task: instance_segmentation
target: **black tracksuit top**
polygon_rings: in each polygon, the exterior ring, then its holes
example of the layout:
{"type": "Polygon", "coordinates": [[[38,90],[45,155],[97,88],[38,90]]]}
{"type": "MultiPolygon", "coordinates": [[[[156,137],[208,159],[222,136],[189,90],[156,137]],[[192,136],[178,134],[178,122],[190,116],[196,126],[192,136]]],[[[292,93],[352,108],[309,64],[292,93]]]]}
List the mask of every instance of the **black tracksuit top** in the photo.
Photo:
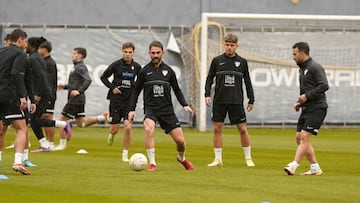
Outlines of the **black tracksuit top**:
{"type": "Polygon", "coordinates": [[[304,64],[299,65],[300,69],[299,68],[300,91],[300,95],[305,94],[308,100],[301,106],[303,111],[310,110],[317,108],[327,108],[328,106],[325,93],[329,88],[327,79],[326,74],[322,66],[316,62],[311,58],[310,58],[303,63],[304,64]]]}
{"type": "Polygon", "coordinates": [[[26,80],[26,74],[28,67],[28,62],[26,53],[23,50],[12,44],[8,47],[2,47],[0,50],[0,96],[2,100],[11,99],[12,101],[17,100],[21,98],[27,97],[27,87],[31,88],[31,78],[29,74],[26,80]]]}
{"type": "Polygon", "coordinates": [[[134,85],[135,81],[137,78],[138,74],[141,69],[141,65],[133,61],[129,64],[126,64],[123,59],[119,59],[108,66],[108,67],[103,73],[100,78],[104,85],[110,89],[108,93],[107,98],[113,102],[129,102],[134,85]],[[121,90],[121,94],[113,94],[112,91],[117,87],[121,90]],[[113,75],[113,81],[111,83],[108,78],[113,75]]]}
{"type": "Polygon", "coordinates": [[[214,77],[216,77],[215,91],[214,100],[214,104],[243,104],[243,87],[242,85],[244,80],[246,88],[247,96],[249,100],[248,103],[253,105],[254,101],[254,94],[248,68],[247,60],[236,54],[236,56],[229,58],[225,53],[216,57],[212,60],[206,81],[205,88],[205,97],[210,97],[211,87],[213,83],[214,77]]]}
{"type": "Polygon", "coordinates": [[[43,57],[39,55],[40,54],[37,51],[30,53],[28,60],[29,60],[29,64],[31,69],[32,79],[33,85],[34,95],[28,95],[31,97],[36,95],[41,97],[43,99],[50,99],[51,97],[51,88],[49,84],[48,77],[47,66],[45,61],[43,57]]]}
{"type": "Polygon", "coordinates": [[[129,110],[134,112],[136,105],[138,96],[143,88],[144,92],[143,91],[144,106],[144,110],[148,108],[160,112],[169,112],[173,111],[173,106],[171,96],[171,90],[172,88],[179,102],[182,106],[188,106],[188,105],[180,88],[174,71],[168,65],[163,62],[161,63],[160,67],[156,68],[150,61],[144,68],[140,70],[138,78],[135,84],[134,91],[131,97],[129,110]]]}
{"type": "Polygon", "coordinates": [[[70,73],[68,81],[68,83],[65,87],[65,89],[68,89],[68,103],[71,104],[85,104],[86,99],[85,96],[85,92],[90,85],[92,81],[87,68],[83,61],[79,61],[81,62],[74,62],[74,66],[70,73]],[[77,90],[81,93],[80,94],[74,97],[69,95],[70,94],[72,90],[77,90]]]}
{"type": "Polygon", "coordinates": [[[44,58],[46,63],[47,67],[48,80],[51,91],[51,99],[55,101],[56,100],[57,82],[57,67],[56,63],[53,58],[50,55],[44,58]]]}

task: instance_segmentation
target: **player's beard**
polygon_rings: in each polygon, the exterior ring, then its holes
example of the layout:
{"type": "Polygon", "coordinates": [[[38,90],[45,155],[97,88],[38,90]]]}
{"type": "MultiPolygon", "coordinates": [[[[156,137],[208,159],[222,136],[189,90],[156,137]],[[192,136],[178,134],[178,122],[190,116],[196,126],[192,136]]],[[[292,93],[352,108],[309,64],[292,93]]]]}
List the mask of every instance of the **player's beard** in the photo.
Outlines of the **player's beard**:
{"type": "Polygon", "coordinates": [[[155,65],[159,65],[161,62],[161,58],[157,57],[153,57],[155,58],[152,58],[152,63],[155,65]]]}

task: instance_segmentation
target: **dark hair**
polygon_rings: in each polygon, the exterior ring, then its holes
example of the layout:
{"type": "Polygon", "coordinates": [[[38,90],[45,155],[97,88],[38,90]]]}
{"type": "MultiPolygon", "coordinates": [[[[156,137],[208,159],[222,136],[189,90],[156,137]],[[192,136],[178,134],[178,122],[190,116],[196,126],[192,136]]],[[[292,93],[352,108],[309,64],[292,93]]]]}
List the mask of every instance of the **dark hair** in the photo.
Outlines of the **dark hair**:
{"type": "Polygon", "coordinates": [[[135,50],[135,45],[131,42],[125,42],[124,44],[123,42],[122,49],[123,50],[127,48],[133,48],[131,49],[135,50]]]}
{"type": "Polygon", "coordinates": [[[82,58],[86,58],[87,54],[87,52],[85,48],[81,47],[77,47],[73,49],[75,50],[73,51],[78,51],[76,52],[80,54],[84,57],[82,58]]]}
{"type": "Polygon", "coordinates": [[[226,35],[224,39],[225,42],[236,43],[238,42],[238,37],[234,34],[230,33],[226,35]]]}
{"type": "Polygon", "coordinates": [[[10,40],[10,34],[6,34],[6,36],[4,38],[5,42],[6,41],[10,40]]]}
{"type": "Polygon", "coordinates": [[[152,42],[151,42],[149,46],[149,51],[152,47],[156,47],[161,48],[162,51],[163,49],[163,45],[160,41],[156,41],[156,40],[152,42]]]}
{"type": "Polygon", "coordinates": [[[306,53],[304,54],[309,55],[310,49],[308,43],[304,42],[297,42],[299,43],[295,43],[292,47],[293,49],[297,48],[300,52],[306,53]]]}
{"type": "Polygon", "coordinates": [[[47,41],[46,41],[42,43],[41,43],[39,47],[39,48],[43,48],[48,49],[46,50],[50,53],[52,50],[52,46],[51,42],[47,41]]]}
{"type": "Polygon", "coordinates": [[[24,31],[20,29],[16,29],[12,31],[9,35],[9,39],[11,42],[15,42],[20,38],[27,38],[27,33],[24,31]]]}
{"type": "Polygon", "coordinates": [[[33,48],[38,49],[40,45],[40,44],[47,41],[44,37],[40,36],[42,37],[32,37],[28,39],[28,42],[33,48]]]}

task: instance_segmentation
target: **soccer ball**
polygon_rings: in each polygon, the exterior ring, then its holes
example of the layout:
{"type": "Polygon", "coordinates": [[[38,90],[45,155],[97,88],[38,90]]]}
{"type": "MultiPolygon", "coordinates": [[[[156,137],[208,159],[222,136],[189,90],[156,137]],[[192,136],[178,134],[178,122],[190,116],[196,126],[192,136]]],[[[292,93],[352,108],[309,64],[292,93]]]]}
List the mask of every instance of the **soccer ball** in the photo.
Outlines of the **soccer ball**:
{"type": "Polygon", "coordinates": [[[140,153],[136,153],[132,155],[129,160],[130,168],[136,171],[141,171],[145,169],[147,165],[148,162],[146,156],[144,154],[140,153]]]}

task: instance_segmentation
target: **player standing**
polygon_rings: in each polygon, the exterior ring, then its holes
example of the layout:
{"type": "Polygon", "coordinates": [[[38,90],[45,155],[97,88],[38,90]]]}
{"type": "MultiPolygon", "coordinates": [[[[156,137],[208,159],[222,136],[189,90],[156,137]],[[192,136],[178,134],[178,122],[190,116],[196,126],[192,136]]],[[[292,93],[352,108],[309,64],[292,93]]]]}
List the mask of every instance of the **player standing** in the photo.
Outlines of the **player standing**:
{"type": "MultiPolygon", "coordinates": [[[[50,99],[45,112],[42,116],[43,119],[52,120],[53,120],[54,109],[55,105],[56,98],[57,84],[57,68],[55,60],[51,57],[52,46],[51,42],[47,41],[42,43],[41,43],[38,50],[39,54],[43,57],[46,63],[47,67],[47,72],[48,80],[51,91],[50,99]]],[[[50,150],[54,150],[55,146],[54,145],[55,127],[45,127],[45,131],[47,139],[49,143],[50,150]]]]}
{"type": "Polygon", "coordinates": [[[213,129],[213,141],[215,160],[207,166],[218,166],[222,165],[222,131],[226,114],[228,113],[231,124],[235,124],[240,134],[241,144],[244,152],[246,165],[250,167],[255,166],[251,156],[250,140],[247,128],[245,110],[243,104],[244,97],[243,92],[243,82],[245,83],[247,95],[249,101],[246,109],[248,112],[252,111],[254,103],[254,94],[250,78],[247,61],[236,53],[238,39],[236,35],[232,34],[228,34],[225,36],[224,45],[225,53],[214,58],[211,63],[205,86],[205,101],[207,106],[211,105],[210,89],[213,83],[214,77],[216,77],[216,82],[212,113],[213,129]]]}

